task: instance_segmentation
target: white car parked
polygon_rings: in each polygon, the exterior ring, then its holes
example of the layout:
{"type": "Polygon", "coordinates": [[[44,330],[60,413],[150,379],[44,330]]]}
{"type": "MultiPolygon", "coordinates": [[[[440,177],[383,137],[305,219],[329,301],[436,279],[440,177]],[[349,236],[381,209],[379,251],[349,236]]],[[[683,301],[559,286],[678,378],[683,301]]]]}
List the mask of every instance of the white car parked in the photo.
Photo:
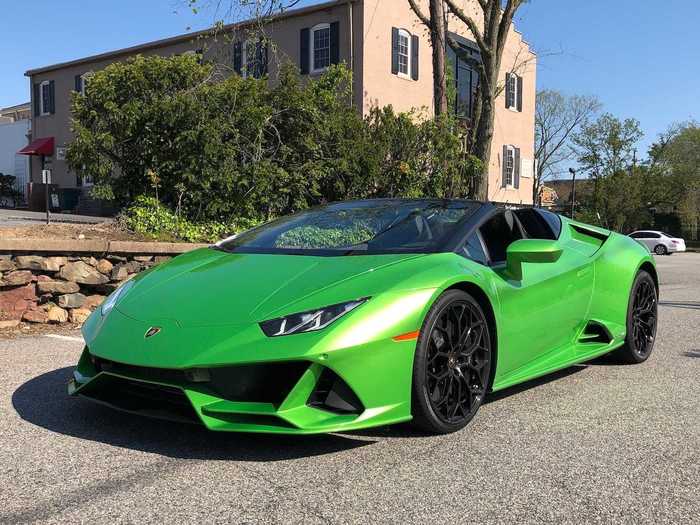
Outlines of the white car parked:
{"type": "Polygon", "coordinates": [[[665,255],[677,252],[685,252],[686,248],[684,240],[680,238],[673,237],[663,232],[657,231],[644,230],[631,233],[629,236],[645,246],[652,252],[658,255],[665,255]]]}

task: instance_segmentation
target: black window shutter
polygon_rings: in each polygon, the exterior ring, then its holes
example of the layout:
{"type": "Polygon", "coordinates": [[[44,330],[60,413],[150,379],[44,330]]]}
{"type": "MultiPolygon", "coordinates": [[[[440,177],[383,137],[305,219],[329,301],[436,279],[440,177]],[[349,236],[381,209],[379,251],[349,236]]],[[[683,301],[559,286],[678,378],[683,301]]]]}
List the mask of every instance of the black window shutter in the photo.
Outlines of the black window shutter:
{"type": "Polygon", "coordinates": [[[340,33],[339,29],[340,25],[339,22],[334,22],[330,24],[330,64],[340,64],[340,33]]]}
{"type": "Polygon", "coordinates": [[[49,82],[49,113],[54,115],[55,111],[55,83],[53,80],[49,82]]]}
{"type": "Polygon", "coordinates": [[[416,82],[419,78],[419,44],[420,40],[417,35],[413,35],[411,41],[411,78],[416,82]]]}
{"type": "Polygon", "coordinates": [[[261,41],[256,44],[255,49],[255,63],[254,70],[253,74],[255,78],[260,78],[267,73],[267,47],[265,43],[261,41]]]}
{"type": "Polygon", "coordinates": [[[35,116],[40,116],[41,112],[41,95],[40,84],[34,82],[33,88],[34,108],[34,112],[35,116]]]}
{"type": "Polygon", "coordinates": [[[392,49],[391,68],[392,74],[398,74],[399,68],[399,59],[398,55],[399,39],[399,29],[394,27],[392,29],[392,49]]]}
{"type": "Polygon", "coordinates": [[[510,79],[511,73],[506,73],[505,84],[505,104],[506,108],[509,108],[509,101],[511,97],[511,88],[510,79]]]}
{"type": "Polygon", "coordinates": [[[305,28],[300,31],[300,70],[302,75],[309,74],[310,68],[310,28],[305,28]]]}
{"type": "Polygon", "coordinates": [[[267,42],[262,44],[261,63],[261,76],[268,75],[268,67],[269,55],[267,42]]]}
{"type": "Polygon", "coordinates": [[[519,188],[520,182],[520,149],[515,147],[514,152],[514,171],[513,184],[516,189],[519,188]]]}
{"type": "Polygon", "coordinates": [[[517,110],[522,113],[523,105],[522,107],[523,99],[523,78],[517,75],[517,110]]]}
{"type": "Polygon", "coordinates": [[[75,75],[75,91],[79,93],[82,92],[83,82],[82,75],[75,75]]]}
{"type": "Polygon", "coordinates": [[[503,148],[502,159],[502,187],[506,187],[507,183],[507,166],[508,150],[508,146],[504,144],[503,148]]]}
{"type": "Polygon", "coordinates": [[[233,48],[233,68],[236,73],[240,75],[242,71],[242,42],[235,42],[233,48]]]}

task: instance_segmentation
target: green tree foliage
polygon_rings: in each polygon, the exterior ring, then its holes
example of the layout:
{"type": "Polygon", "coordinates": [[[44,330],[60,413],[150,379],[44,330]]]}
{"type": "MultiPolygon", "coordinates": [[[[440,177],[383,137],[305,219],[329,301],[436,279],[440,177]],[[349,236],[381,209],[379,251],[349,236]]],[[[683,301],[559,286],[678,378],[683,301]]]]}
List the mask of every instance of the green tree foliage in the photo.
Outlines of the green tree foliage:
{"type": "Polygon", "coordinates": [[[700,127],[695,121],[672,126],[665,134],[661,135],[650,151],[651,167],[658,175],[655,179],[655,184],[649,186],[649,190],[659,204],[660,211],[674,211],[679,215],[683,235],[692,240],[697,240],[700,234],[700,127]]]}
{"type": "Polygon", "coordinates": [[[647,174],[644,169],[637,168],[635,164],[637,145],[643,135],[638,121],[633,119],[621,120],[610,114],[606,113],[593,122],[583,125],[580,131],[572,136],[573,147],[576,158],[583,171],[591,178],[591,191],[581,196],[582,205],[577,218],[607,227],[619,231],[626,231],[634,228],[636,224],[646,217],[647,209],[641,193],[642,183],[647,174]]]}
{"type": "MultiPolygon", "coordinates": [[[[73,127],[75,139],[68,148],[67,159],[72,169],[82,176],[92,176],[97,196],[116,200],[120,206],[128,206],[139,196],[148,195],[187,221],[229,224],[264,220],[324,202],[349,198],[400,196],[464,197],[481,165],[475,158],[464,154],[458,126],[448,118],[424,120],[414,113],[395,113],[391,107],[373,109],[365,119],[351,105],[351,77],[348,69],[337,65],[316,80],[302,83],[293,66],[284,67],[277,82],[271,86],[267,80],[222,75],[213,64],[200,64],[194,56],[185,55],[168,58],[139,56],[110,66],[92,76],[84,94],[73,94],[73,127]]],[[[143,202],[137,207],[143,214],[143,202]]]]}

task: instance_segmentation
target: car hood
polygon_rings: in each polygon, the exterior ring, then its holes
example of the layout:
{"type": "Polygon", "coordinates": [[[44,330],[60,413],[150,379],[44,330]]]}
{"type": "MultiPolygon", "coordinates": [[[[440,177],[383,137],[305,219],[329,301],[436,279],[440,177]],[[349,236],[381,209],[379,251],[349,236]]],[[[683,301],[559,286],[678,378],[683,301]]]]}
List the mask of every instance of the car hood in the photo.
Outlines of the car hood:
{"type": "MultiPolygon", "coordinates": [[[[413,254],[369,255],[337,257],[300,256],[294,255],[229,253],[209,248],[205,248],[188,253],[156,267],[137,278],[136,284],[115,307],[125,315],[139,321],[172,320],[183,326],[242,325],[292,313],[296,303],[307,304],[318,294],[328,299],[330,289],[348,281],[371,273],[374,278],[364,280],[353,297],[333,296],[336,303],[374,293],[382,280],[374,277],[377,270],[424,255],[413,254]]],[[[310,307],[326,306],[319,303],[310,307]]]]}

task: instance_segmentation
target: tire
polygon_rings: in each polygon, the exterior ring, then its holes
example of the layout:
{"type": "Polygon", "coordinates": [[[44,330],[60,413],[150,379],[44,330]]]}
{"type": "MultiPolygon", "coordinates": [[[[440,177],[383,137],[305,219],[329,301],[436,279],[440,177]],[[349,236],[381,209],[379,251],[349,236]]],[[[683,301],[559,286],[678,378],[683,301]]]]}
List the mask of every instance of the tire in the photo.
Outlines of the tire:
{"type": "Polygon", "coordinates": [[[658,295],[654,281],[648,272],[641,270],[637,275],[631,288],[626,321],[627,334],[624,345],[616,351],[616,356],[625,363],[632,364],[642,363],[648,359],[652,352],[655,341],[658,317],[658,295]]]}
{"type": "Polygon", "coordinates": [[[659,244],[654,249],[654,253],[661,256],[662,255],[667,255],[668,251],[665,245],[659,244]]]}
{"type": "Polygon", "coordinates": [[[458,290],[449,290],[439,297],[428,312],[420,332],[414,359],[412,389],[412,409],[414,425],[429,433],[444,434],[458,431],[467,425],[475,415],[482,403],[489,386],[492,358],[491,336],[486,316],[477,301],[468,293],[458,290]]]}

